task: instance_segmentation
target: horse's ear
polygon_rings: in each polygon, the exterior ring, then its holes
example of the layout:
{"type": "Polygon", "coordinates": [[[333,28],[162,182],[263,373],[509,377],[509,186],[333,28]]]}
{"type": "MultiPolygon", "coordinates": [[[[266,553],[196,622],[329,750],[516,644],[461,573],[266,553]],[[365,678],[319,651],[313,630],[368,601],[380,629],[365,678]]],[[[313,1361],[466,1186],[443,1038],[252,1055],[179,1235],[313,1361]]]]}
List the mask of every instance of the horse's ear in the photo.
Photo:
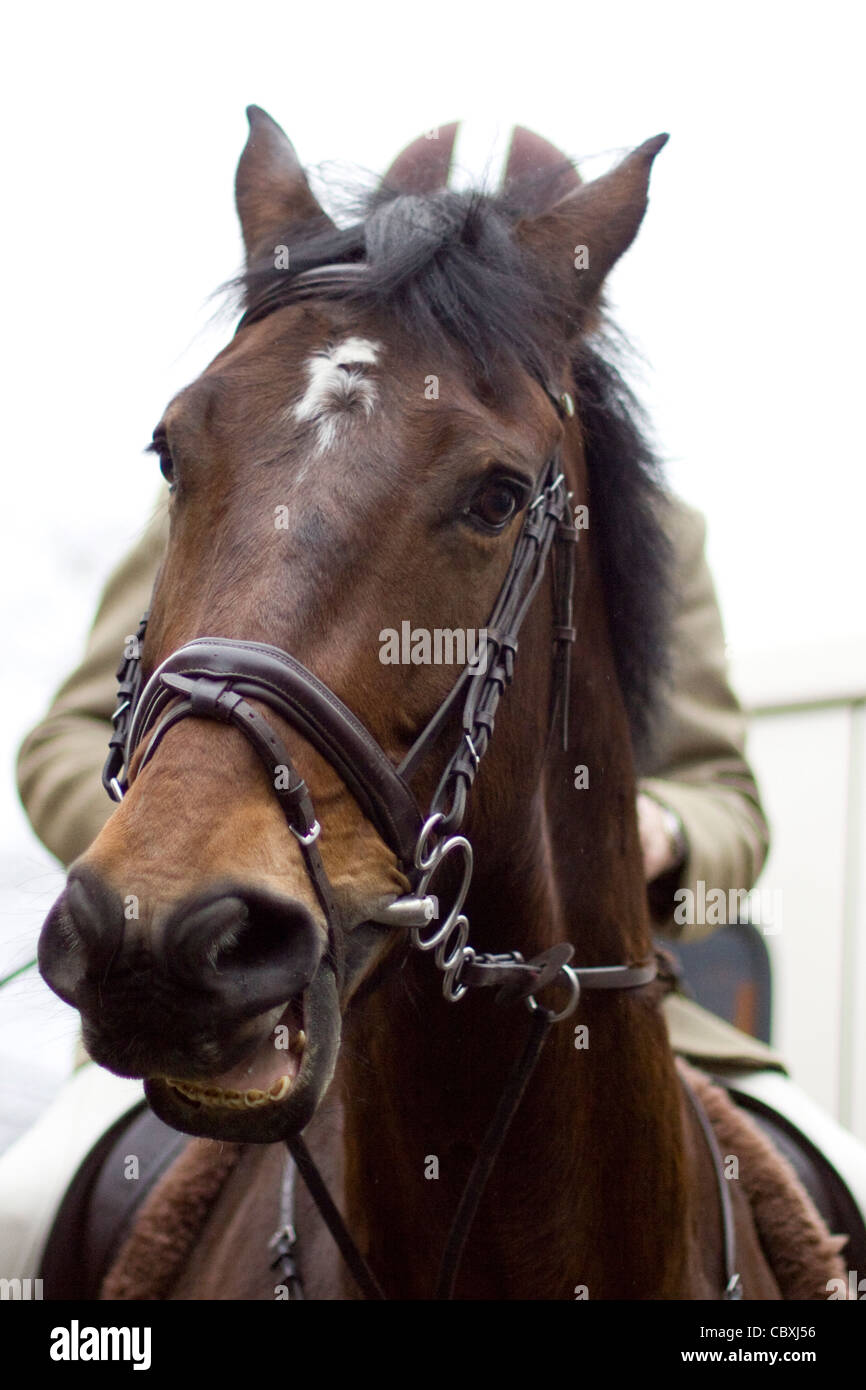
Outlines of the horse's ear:
{"type": "Polygon", "coordinates": [[[319,220],[324,227],[333,225],[313,195],[293,146],[279,125],[261,108],[251,105],[246,112],[250,128],[249,135],[238,165],[235,183],[236,204],[249,264],[274,240],[288,231],[292,226],[319,220]]]}
{"type": "Polygon", "coordinates": [[[670,137],[662,133],[639,146],[609,173],[569,193],[545,213],[519,221],[515,232],[521,244],[537,258],[545,279],[564,304],[569,325],[581,330],[596,304],[606,275],[636,237],[646,209],[649,180],[653,161],[670,137]]]}

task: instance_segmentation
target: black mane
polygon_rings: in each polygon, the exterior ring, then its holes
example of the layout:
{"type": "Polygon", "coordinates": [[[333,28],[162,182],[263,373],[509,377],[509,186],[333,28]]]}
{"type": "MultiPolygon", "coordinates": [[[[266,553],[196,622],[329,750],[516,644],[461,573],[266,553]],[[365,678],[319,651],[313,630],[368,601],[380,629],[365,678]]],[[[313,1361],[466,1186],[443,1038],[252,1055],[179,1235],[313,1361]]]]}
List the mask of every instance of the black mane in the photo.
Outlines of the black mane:
{"type": "MultiPolygon", "coordinates": [[[[533,277],[511,230],[523,210],[514,189],[529,183],[536,198],[539,177],[515,186],[502,198],[475,191],[462,193],[446,190],[423,196],[404,194],[385,185],[355,198],[356,221],[347,228],[323,227],[321,221],[288,234],[281,243],[288,248],[289,269],[276,269],[273,254],[248,269],[238,280],[248,313],[253,317],[292,301],[294,279],[304,271],[331,263],[364,262],[367,270],[359,284],[333,292],[362,306],[385,308],[416,335],[454,357],[456,347],[464,351],[479,383],[496,399],[504,399],[514,362],[540,379],[550,376],[551,323],[557,307],[533,277]]],[[[543,173],[541,183],[550,184],[562,169],[543,173]]]]}
{"type": "MultiPolygon", "coordinates": [[[[368,271],[354,283],[321,291],[372,309],[386,309],[407,330],[450,353],[463,353],[494,400],[504,400],[515,362],[542,381],[551,379],[552,314],[561,313],[511,233],[518,217],[547,205],[547,190],[558,188],[564,165],[511,184],[504,195],[444,190],[422,196],[406,195],[384,184],[356,200],[357,219],[348,227],[323,227],[321,220],[275,239],[288,247],[289,269],[277,269],[274,255],[253,265],[236,281],[249,317],[260,317],[293,301],[293,281],[301,272],[334,263],[365,262],[368,271]]],[[[648,761],[661,677],[667,674],[671,547],[666,532],[664,506],[667,496],[638,405],[617,364],[613,332],[602,327],[581,341],[573,361],[578,413],[584,430],[590,492],[590,522],[603,583],[617,673],[626,704],[639,763],[648,761]]]]}
{"type": "Polygon", "coordinates": [[[620,338],[616,346],[610,331],[595,342],[586,339],[572,361],[578,413],[583,429],[590,490],[590,525],[602,580],[617,675],[628,712],[639,773],[653,771],[653,741],[662,731],[662,695],[670,674],[670,629],[673,610],[673,549],[668,530],[671,499],[662,482],[660,464],[647,438],[642,409],[613,359],[627,347],[620,338]]]}

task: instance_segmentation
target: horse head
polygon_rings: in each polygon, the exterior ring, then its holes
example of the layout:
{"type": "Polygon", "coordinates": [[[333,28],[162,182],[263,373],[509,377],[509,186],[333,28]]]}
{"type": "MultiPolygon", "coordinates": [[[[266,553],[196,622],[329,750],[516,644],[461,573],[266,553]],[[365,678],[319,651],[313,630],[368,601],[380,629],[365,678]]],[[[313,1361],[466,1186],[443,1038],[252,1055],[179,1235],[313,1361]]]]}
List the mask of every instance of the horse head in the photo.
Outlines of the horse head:
{"type": "MultiPolygon", "coordinates": [[[[584,347],[597,326],[603,280],[635,236],[644,213],[651,166],[666,137],[648,140],[602,178],[562,191],[561,178],[517,180],[500,195],[395,186],[377,189],[356,224],[337,228],[316,201],[289,140],[267,115],[251,107],[250,134],[237,171],[236,198],[247,256],[244,319],[229,345],[164,410],[152,445],[171,490],[170,533],[140,653],[138,698],[119,805],[98,838],[76,862],[40,936],[40,969],[49,986],[81,1012],[87,1049],[95,1060],[119,1075],[144,1078],[151,1105],[164,1120],[190,1133],[264,1143],[304,1127],[333,1079],[345,1012],[398,958],[408,928],[422,932],[434,896],[418,831],[459,743],[457,788],[470,785],[493,725],[490,715],[480,750],[461,726],[459,701],[435,722],[456,683],[480,688],[495,666],[510,689],[464,825],[479,860],[507,883],[513,846],[501,828],[527,820],[526,788],[543,786],[553,718],[572,697],[561,688],[563,624],[554,563],[540,569],[521,618],[519,658],[495,617],[522,543],[555,502],[550,534],[575,531],[573,508],[593,506],[586,458],[595,402],[584,347]],[[293,708],[268,694],[287,682],[293,682],[293,708]]],[[[574,595],[597,594],[602,563],[590,527],[583,544],[571,545],[574,595]]],[[[586,641],[610,649],[610,631],[597,603],[588,605],[586,641]]],[[[458,893],[466,855],[434,884],[443,905],[458,893]]],[[[445,953],[459,966],[465,942],[458,928],[445,953]]],[[[633,824],[620,852],[637,863],[633,824]]]]}

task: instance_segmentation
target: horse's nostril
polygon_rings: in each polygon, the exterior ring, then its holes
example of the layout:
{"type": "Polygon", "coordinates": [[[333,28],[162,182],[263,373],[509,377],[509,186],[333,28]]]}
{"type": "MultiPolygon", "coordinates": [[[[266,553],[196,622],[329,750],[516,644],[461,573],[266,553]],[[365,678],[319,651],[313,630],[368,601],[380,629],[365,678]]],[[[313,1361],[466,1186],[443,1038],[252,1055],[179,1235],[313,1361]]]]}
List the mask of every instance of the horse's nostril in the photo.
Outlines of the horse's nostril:
{"type": "Polygon", "coordinates": [[[48,915],[40,936],[38,954],[40,971],[48,984],[64,1001],[77,1005],[80,991],[88,974],[104,974],[111,963],[122,941],[124,920],[122,899],[94,875],[83,870],[70,875],[66,888],[48,915]]]}
{"type": "Polygon", "coordinates": [[[240,897],[231,895],[212,900],[185,914],[167,928],[162,944],[162,956],[169,968],[198,977],[207,965],[218,968],[221,958],[231,953],[238,943],[249,921],[249,907],[240,897]]]}
{"type": "Polygon", "coordinates": [[[120,897],[88,875],[87,879],[72,876],[67,884],[65,921],[63,927],[69,945],[74,946],[77,937],[89,968],[101,968],[109,962],[120,944],[124,919],[120,897]]]}
{"type": "Polygon", "coordinates": [[[306,988],[314,976],[322,954],[323,943],[311,915],[300,902],[253,890],[242,894],[228,893],[183,910],[165,927],[160,948],[160,962],[165,973],[181,976],[192,988],[205,991],[229,1011],[252,1015],[286,1002],[306,988]]]}

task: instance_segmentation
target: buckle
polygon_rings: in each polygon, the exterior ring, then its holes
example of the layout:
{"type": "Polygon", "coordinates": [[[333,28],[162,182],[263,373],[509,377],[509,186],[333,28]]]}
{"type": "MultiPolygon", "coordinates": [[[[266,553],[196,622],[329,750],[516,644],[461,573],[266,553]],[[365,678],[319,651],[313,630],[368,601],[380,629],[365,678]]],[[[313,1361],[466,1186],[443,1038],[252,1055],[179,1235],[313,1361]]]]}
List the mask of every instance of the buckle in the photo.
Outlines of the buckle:
{"type": "Polygon", "coordinates": [[[289,828],[293,834],[302,846],[307,847],[313,844],[319,837],[321,828],[317,818],[306,834],[302,834],[295,826],[290,823],[289,828]]]}

